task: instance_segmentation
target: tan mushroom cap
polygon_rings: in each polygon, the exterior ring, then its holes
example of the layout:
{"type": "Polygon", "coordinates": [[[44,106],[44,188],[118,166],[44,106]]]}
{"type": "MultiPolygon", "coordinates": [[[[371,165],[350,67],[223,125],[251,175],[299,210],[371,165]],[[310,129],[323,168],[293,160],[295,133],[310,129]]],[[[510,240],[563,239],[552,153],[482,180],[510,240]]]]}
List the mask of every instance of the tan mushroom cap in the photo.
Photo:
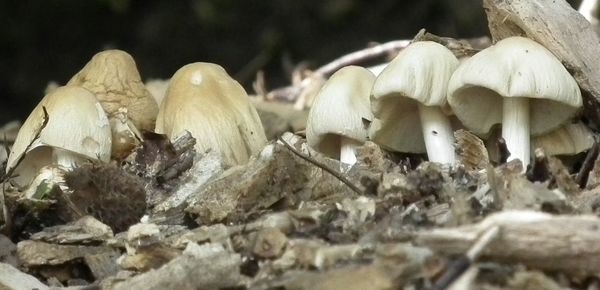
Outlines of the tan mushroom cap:
{"type": "Polygon", "coordinates": [[[381,146],[391,150],[410,153],[425,153],[425,147],[418,107],[419,103],[428,106],[445,107],[448,82],[459,62],[452,52],[442,45],[430,41],[414,42],[404,49],[387,65],[376,79],[371,95],[371,107],[376,118],[371,131],[371,139],[381,146]]]}
{"type": "Polygon", "coordinates": [[[67,85],[77,85],[85,88],[94,93],[109,117],[109,118],[121,108],[127,109],[128,116],[138,130],[153,130],[158,110],[158,106],[154,98],[146,88],[142,81],[134,60],[128,53],[120,50],[106,50],[93,56],[91,60],[85,65],[83,69],[71,78],[67,85]]]}
{"type": "Polygon", "coordinates": [[[107,117],[100,104],[92,93],[80,87],[72,86],[66,86],[58,88],[43,98],[25,121],[18,134],[7,162],[7,173],[18,165],[15,171],[19,176],[15,179],[18,184],[25,185],[30,181],[40,168],[53,162],[53,153],[60,152],[60,154],[74,154],[85,159],[96,160],[108,162],[110,158],[111,142],[111,132],[107,117]],[[48,122],[43,128],[44,116],[43,108],[46,108],[48,115],[48,122]]]}
{"type": "Polygon", "coordinates": [[[333,74],[317,94],[308,116],[306,132],[308,144],[316,150],[333,158],[339,158],[340,152],[340,136],[364,143],[368,137],[368,125],[373,119],[373,115],[370,109],[369,96],[375,77],[369,70],[356,66],[348,66],[342,68],[333,74]]]}
{"type": "Polygon", "coordinates": [[[543,148],[545,153],[551,155],[574,155],[582,152],[592,147],[595,141],[594,133],[584,124],[580,122],[575,123],[569,123],[562,126],[558,129],[543,135],[534,138],[532,144],[532,151],[536,148],[543,148]]]}
{"type": "Polygon", "coordinates": [[[448,88],[448,101],[454,112],[464,125],[476,134],[483,135],[487,134],[493,125],[501,123],[502,119],[503,97],[525,97],[530,98],[530,114],[531,134],[535,136],[546,133],[559,126],[575,115],[582,105],[581,94],[576,82],[555,56],[543,46],[527,38],[519,37],[511,37],[502,40],[461,63],[451,78],[448,88]]]}
{"type": "Polygon", "coordinates": [[[159,111],[156,127],[156,132],[166,134],[170,139],[175,139],[187,130],[196,138],[196,149],[202,152],[212,149],[222,153],[225,159],[233,164],[243,164],[247,162],[250,156],[259,152],[267,142],[261,122],[255,108],[251,104],[248,95],[240,84],[228,75],[220,65],[199,62],[186,65],[178,70],[172,78],[168,89],[159,111]]]}

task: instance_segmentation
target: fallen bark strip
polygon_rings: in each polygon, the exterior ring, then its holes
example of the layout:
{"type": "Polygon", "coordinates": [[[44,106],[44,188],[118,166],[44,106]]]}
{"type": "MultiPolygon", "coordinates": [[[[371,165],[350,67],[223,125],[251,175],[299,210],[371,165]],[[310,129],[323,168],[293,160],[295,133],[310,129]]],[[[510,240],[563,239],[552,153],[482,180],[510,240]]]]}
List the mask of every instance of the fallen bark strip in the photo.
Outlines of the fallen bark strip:
{"type": "Polygon", "coordinates": [[[27,289],[36,289],[41,290],[48,289],[48,287],[33,276],[27,274],[20,271],[11,265],[3,263],[0,263],[0,289],[24,290],[27,289]]]}
{"type": "Polygon", "coordinates": [[[526,36],[540,43],[556,55],[573,75],[584,93],[584,112],[596,125],[600,127],[600,70],[597,70],[600,66],[600,39],[589,22],[579,13],[575,10],[564,0],[547,1],[543,0],[483,0],[483,5],[487,15],[490,31],[494,42],[510,36],[526,36]]]}
{"type": "Polygon", "coordinates": [[[239,270],[241,262],[241,256],[237,254],[231,254],[219,247],[210,245],[200,246],[195,245],[196,254],[188,250],[182,255],[174,259],[157,270],[153,270],[116,284],[112,289],[119,290],[128,290],[177,289],[218,289],[230,287],[240,286],[243,280],[239,270]]]}
{"type": "Polygon", "coordinates": [[[483,252],[480,260],[484,260],[514,264],[521,263],[529,267],[543,270],[560,271],[571,274],[597,274],[600,267],[600,218],[590,215],[568,216],[554,216],[540,212],[526,211],[506,211],[491,215],[479,223],[455,228],[441,229],[435,229],[418,233],[415,239],[417,245],[430,247],[434,251],[449,255],[464,254],[484,231],[494,226],[500,226],[500,232],[495,241],[491,242],[483,252]]]}

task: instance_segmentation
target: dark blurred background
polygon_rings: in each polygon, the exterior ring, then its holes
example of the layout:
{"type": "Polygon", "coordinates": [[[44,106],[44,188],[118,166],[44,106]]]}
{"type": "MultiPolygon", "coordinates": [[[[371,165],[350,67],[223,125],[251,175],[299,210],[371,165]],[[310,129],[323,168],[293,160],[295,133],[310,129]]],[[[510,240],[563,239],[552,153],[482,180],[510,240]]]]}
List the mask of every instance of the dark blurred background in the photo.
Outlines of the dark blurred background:
{"type": "MultiPolygon", "coordinates": [[[[487,35],[487,26],[480,0],[377,0],[316,0],[304,1],[282,0],[187,0],[168,1],[148,0],[30,0],[20,1],[0,0],[0,125],[13,119],[24,119],[41,98],[48,81],[55,81],[62,85],[74,74],[98,51],[110,48],[121,48],[133,55],[144,80],[152,78],[168,78],[180,67],[190,62],[201,61],[219,63],[248,89],[258,69],[265,70],[268,89],[288,84],[289,70],[303,61],[315,68],[345,53],[366,47],[368,43],[411,38],[422,28],[438,35],[465,38],[487,35]]],[[[577,6],[580,0],[569,1],[577,6]]]]}

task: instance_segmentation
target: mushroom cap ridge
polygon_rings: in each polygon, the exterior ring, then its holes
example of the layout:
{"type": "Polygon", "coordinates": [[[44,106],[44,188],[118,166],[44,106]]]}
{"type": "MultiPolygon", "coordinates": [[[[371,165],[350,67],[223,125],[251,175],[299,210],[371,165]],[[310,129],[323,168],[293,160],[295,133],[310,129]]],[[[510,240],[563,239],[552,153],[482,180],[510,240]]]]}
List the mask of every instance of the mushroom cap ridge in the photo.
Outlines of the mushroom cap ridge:
{"type": "Polygon", "coordinates": [[[142,81],[135,62],[132,56],[126,52],[121,50],[107,50],[95,54],[89,62],[76,74],[69,80],[68,85],[78,85],[94,93],[102,105],[109,118],[121,108],[126,108],[128,117],[130,118],[137,129],[152,131],[155,125],[156,116],[158,112],[158,105],[155,99],[147,89],[142,81]]]}

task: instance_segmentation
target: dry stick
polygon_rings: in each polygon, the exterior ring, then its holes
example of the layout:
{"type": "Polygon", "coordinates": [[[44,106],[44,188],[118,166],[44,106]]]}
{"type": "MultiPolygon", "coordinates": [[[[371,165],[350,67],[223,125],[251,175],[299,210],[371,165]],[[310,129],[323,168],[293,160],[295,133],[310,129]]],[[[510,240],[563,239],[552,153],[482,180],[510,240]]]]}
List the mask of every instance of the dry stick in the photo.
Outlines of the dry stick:
{"type": "Polygon", "coordinates": [[[585,188],[590,172],[593,168],[596,160],[599,154],[600,147],[598,142],[594,142],[594,143],[590,150],[589,150],[583,163],[575,178],[575,182],[579,185],[580,188],[585,188]]]}
{"type": "Polygon", "coordinates": [[[480,255],[486,247],[498,237],[500,229],[500,226],[493,226],[482,234],[466,253],[460,257],[448,266],[448,270],[444,274],[430,290],[439,290],[446,289],[464,273],[480,255]]]}
{"type": "Polygon", "coordinates": [[[282,138],[283,137],[279,135],[278,140],[283,143],[284,146],[291,151],[296,155],[301,158],[307,161],[329,173],[342,182],[355,192],[361,195],[365,195],[359,188],[349,181],[339,173],[326,165],[310,157],[303,154],[293,147],[282,138]]]}
{"type": "MultiPolygon", "coordinates": [[[[394,51],[401,50],[410,44],[411,40],[396,40],[363,49],[358,51],[353,52],[338,58],[314,71],[312,75],[318,75],[327,76],[333,73],[342,67],[379,57],[394,51]]],[[[299,82],[299,84],[273,90],[270,94],[277,96],[286,96],[286,101],[294,101],[305,88],[309,86],[313,79],[314,78],[308,77],[299,82]]]]}

